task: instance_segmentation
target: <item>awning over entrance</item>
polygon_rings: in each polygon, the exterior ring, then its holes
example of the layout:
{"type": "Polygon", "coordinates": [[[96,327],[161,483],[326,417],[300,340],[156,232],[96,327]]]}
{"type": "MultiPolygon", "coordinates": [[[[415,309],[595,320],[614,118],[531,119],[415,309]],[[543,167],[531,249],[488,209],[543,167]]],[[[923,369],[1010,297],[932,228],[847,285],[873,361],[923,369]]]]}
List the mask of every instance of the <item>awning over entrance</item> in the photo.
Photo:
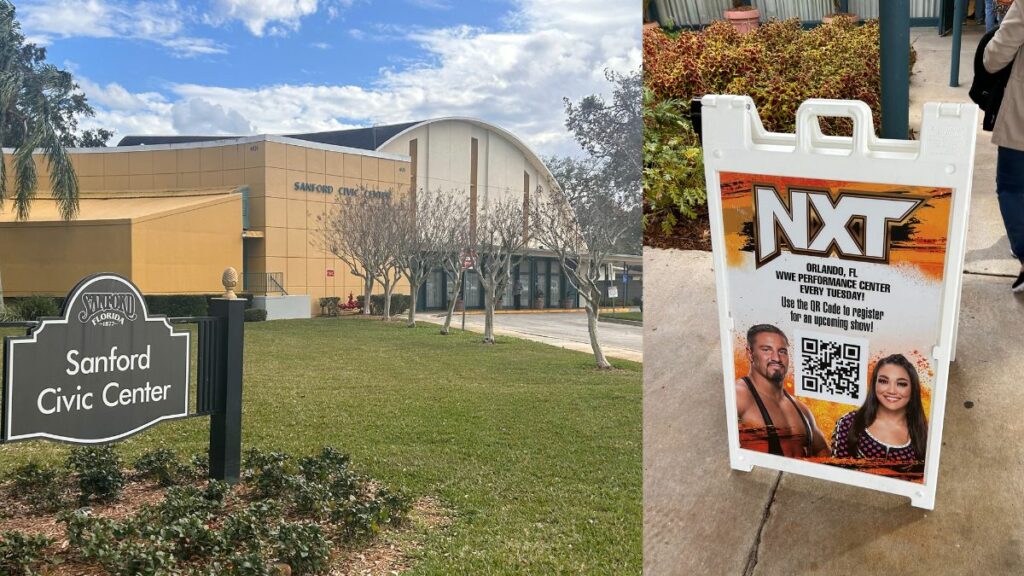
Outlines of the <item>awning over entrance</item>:
{"type": "Polygon", "coordinates": [[[223,187],[205,189],[153,191],[109,191],[81,193],[79,203],[80,210],[76,220],[64,221],[54,200],[41,195],[33,202],[28,220],[17,221],[12,202],[8,201],[0,214],[0,226],[13,224],[18,226],[34,223],[50,223],[86,225],[91,222],[104,223],[121,220],[136,222],[167,216],[225,202],[232,201],[231,194],[240,194],[240,187],[223,187]]]}

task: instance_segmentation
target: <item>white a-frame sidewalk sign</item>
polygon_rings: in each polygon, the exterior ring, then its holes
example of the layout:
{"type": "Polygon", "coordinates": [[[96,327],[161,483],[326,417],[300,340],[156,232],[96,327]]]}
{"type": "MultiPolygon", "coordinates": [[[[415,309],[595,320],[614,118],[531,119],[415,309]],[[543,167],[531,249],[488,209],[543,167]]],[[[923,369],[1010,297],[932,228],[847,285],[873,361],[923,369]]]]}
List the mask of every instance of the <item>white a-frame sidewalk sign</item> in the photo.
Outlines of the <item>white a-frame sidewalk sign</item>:
{"type": "Polygon", "coordinates": [[[907,496],[914,506],[931,509],[935,499],[949,363],[954,357],[978,110],[974,104],[926,104],[919,141],[876,139],[870,107],[859,101],[807,100],[797,111],[796,135],[765,132],[750,97],[711,95],[702,99],[703,143],[717,289],[731,467],[745,471],[760,466],[907,496]],[[845,117],[852,120],[853,137],[823,135],[820,118],[845,117]]]}

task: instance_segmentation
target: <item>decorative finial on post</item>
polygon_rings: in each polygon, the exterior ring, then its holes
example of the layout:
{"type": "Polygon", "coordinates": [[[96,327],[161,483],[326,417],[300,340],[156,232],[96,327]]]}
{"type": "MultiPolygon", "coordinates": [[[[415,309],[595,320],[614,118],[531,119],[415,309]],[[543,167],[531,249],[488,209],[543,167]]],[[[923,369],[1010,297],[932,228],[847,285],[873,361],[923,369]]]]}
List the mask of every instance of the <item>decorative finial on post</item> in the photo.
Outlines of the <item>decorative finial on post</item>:
{"type": "Polygon", "coordinates": [[[237,299],[234,289],[238,283],[238,272],[232,267],[227,267],[222,274],[222,283],[226,291],[222,297],[230,300],[237,299]]]}

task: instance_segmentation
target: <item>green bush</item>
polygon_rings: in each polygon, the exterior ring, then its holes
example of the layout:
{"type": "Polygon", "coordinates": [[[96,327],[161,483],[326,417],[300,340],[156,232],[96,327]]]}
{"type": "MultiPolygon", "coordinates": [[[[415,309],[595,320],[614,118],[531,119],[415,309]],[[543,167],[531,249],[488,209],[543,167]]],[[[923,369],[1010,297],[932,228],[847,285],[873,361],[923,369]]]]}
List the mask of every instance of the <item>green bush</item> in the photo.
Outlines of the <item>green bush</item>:
{"type": "Polygon", "coordinates": [[[148,451],[140,456],[133,465],[137,474],[142,478],[154,481],[164,487],[173,486],[191,475],[188,467],[181,462],[172,450],[165,448],[161,448],[148,451]]]}
{"type": "Polygon", "coordinates": [[[206,316],[208,312],[208,302],[209,296],[203,295],[145,295],[145,301],[150,314],[164,315],[172,317],[206,316]]]}
{"type": "Polygon", "coordinates": [[[331,543],[324,534],[322,529],[315,524],[303,523],[284,522],[278,528],[275,539],[275,553],[278,559],[290,567],[294,576],[299,576],[309,574],[321,574],[326,571],[329,565],[331,543]]]}
{"type": "MultiPolygon", "coordinates": [[[[805,32],[797,19],[769,21],[749,34],[741,34],[725,21],[716,21],[703,30],[668,34],[656,28],[644,29],[643,40],[645,103],[644,186],[648,213],[661,218],[666,230],[675,225],[675,213],[692,218],[705,202],[703,166],[697,141],[684,114],[691,99],[710,94],[747,94],[753,99],[764,127],[769,131],[794,132],[796,109],[807,98],[851,99],[864,101],[872,109],[875,128],[880,128],[879,28],[876,20],[859,25],[850,19],[842,18],[805,32]]],[[[852,127],[848,118],[826,118],[821,121],[825,134],[849,134],[852,127]]],[[[911,47],[911,68],[917,56],[911,47]]]]}
{"type": "Polygon", "coordinates": [[[275,498],[283,495],[292,485],[291,479],[294,469],[289,455],[278,452],[266,452],[253,448],[246,451],[245,458],[245,469],[243,473],[243,479],[252,485],[256,493],[262,498],[275,498]]]}
{"type": "Polygon", "coordinates": [[[8,302],[4,308],[0,312],[0,322],[19,322],[24,320],[17,305],[12,302],[8,302]]]}
{"type": "MultiPolygon", "coordinates": [[[[409,295],[401,294],[392,294],[390,314],[395,315],[399,315],[408,311],[410,304],[410,299],[409,295]]],[[[370,311],[371,315],[383,315],[384,295],[380,294],[375,294],[370,296],[370,311]]],[[[362,309],[364,301],[363,296],[358,296],[357,301],[360,309],[362,309]]]]}
{"type": "Polygon", "coordinates": [[[46,548],[52,544],[51,540],[41,535],[29,535],[16,531],[6,531],[0,534],[0,574],[15,576],[33,576],[45,573],[42,568],[53,563],[53,557],[46,552],[46,548]]]}
{"type": "Polygon", "coordinates": [[[125,483],[125,478],[121,468],[121,460],[111,446],[89,446],[73,448],[68,458],[68,465],[77,475],[80,502],[85,505],[93,496],[101,501],[108,501],[119,495],[125,483]]]}
{"type": "Polygon", "coordinates": [[[64,504],[64,488],[60,470],[50,467],[46,467],[34,462],[30,462],[15,469],[13,476],[13,482],[14,494],[24,499],[27,504],[36,512],[51,512],[61,508],[64,504]]]}
{"type": "Polygon", "coordinates": [[[24,320],[33,321],[37,320],[42,317],[54,317],[60,314],[59,308],[54,298],[45,296],[31,296],[18,300],[16,305],[18,313],[24,320]]]}
{"type": "Polygon", "coordinates": [[[644,87],[643,93],[644,103],[643,115],[645,128],[643,181],[645,205],[644,216],[644,227],[652,217],[660,221],[663,231],[667,234],[677,223],[677,213],[692,219],[706,202],[706,197],[703,155],[697,136],[693,131],[687,114],[688,102],[672,99],[657,101],[651,88],[644,87]]]}
{"type": "Polygon", "coordinates": [[[264,309],[249,308],[249,309],[244,310],[244,322],[256,322],[265,321],[267,318],[267,311],[264,309]]]}

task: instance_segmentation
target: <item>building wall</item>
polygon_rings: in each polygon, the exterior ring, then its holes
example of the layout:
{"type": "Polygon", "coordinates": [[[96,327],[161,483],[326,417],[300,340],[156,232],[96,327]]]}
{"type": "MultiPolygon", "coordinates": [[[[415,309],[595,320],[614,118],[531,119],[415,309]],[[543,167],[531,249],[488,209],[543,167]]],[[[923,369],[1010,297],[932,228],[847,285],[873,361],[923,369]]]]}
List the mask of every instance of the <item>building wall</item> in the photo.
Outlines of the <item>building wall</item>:
{"type": "Polygon", "coordinates": [[[131,226],[129,220],[108,220],[99,222],[37,222],[0,224],[0,267],[6,297],[36,295],[64,296],[83,277],[100,271],[113,272],[132,278],[132,257],[131,226]]]}
{"type": "Polygon", "coordinates": [[[229,266],[242,271],[242,197],[238,194],[232,194],[215,203],[167,215],[161,215],[135,222],[132,227],[131,256],[132,281],[145,293],[200,294],[223,292],[222,273],[229,266]]]}
{"type": "MultiPolygon", "coordinates": [[[[264,234],[264,238],[247,240],[247,270],[251,272],[283,272],[285,289],[290,294],[309,294],[314,315],[320,312],[319,297],[338,296],[345,302],[350,293],[356,296],[362,294],[362,280],[351,274],[345,264],[320,247],[320,222],[336,198],[340,188],[375,191],[390,191],[395,199],[409,193],[409,161],[376,157],[368,154],[350,153],[272,142],[252,144],[265,158],[264,178],[260,186],[250,185],[250,229],[264,234]],[[334,192],[296,190],[296,182],[330,187],[334,192]]],[[[408,291],[407,284],[399,286],[398,292],[408,291]]]]}
{"type": "MultiPolygon", "coordinates": [[[[182,145],[76,150],[70,152],[82,192],[125,192],[198,189],[233,186],[247,187],[249,229],[264,236],[242,240],[242,203],[240,198],[210,209],[137,223],[134,235],[125,221],[105,233],[80,231],[85,222],[55,223],[47,228],[54,238],[32,230],[35,224],[16,223],[0,237],[3,246],[24,246],[31,256],[23,262],[39,259],[53,268],[40,273],[33,264],[19,265],[0,261],[5,285],[21,285],[23,272],[48,277],[48,281],[37,280],[24,292],[62,294],[84,275],[98,269],[114,271],[133,278],[143,291],[151,293],[221,292],[220,276],[225,266],[232,265],[241,272],[282,272],[286,290],[291,294],[309,294],[313,313],[320,313],[319,297],[361,295],[361,279],[350,274],[347,266],[317,246],[317,224],[335,195],[294,189],[297,182],[343,188],[389,191],[397,198],[409,193],[410,171],[408,158],[270,137],[258,137],[234,141],[182,145]],[[55,270],[76,260],[82,264],[63,272],[55,270]],[[89,248],[98,245],[108,247],[99,253],[89,248]]],[[[48,195],[49,184],[42,156],[38,156],[40,197],[48,195]]],[[[395,293],[409,292],[407,283],[401,283],[395,293]]],[[[9,191],[13,185],[13,170],[9,170],[9,191]]]]}
{"type": "Polygon", "coordinates": [[[482,211],[491,198],[501,198],[508,195],[517,199],[524,198],[524,173],[529,176],[531,197],[538,183],[546,190],[551,186],[533,161],[515,143],[499,132],[465,120],[453,119],[424,123],[399,136],[380,148],[381,151],[396,154],[409,154],[409,141],[417,139],[417,189],[450,191],[469,199],[471,169],[470,165],[472,138],[478,141],[477,167],[478,206],[482,211]]]}

